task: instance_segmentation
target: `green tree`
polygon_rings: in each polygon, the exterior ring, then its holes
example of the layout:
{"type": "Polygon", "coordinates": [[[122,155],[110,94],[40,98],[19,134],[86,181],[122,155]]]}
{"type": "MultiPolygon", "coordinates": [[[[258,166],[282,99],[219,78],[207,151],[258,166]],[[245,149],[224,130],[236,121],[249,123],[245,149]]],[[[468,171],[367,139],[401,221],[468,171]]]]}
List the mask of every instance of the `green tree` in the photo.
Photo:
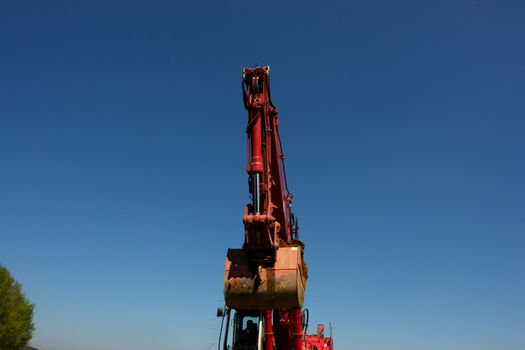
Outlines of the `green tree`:
{"type": "Polygon", "coordinates": [[[0,350],[18,350],[22,349],[32,337],[34,326],[32,319],[34,310],[34,304],[30,303],[23,294],[21,288],[21,284],[14,279],[6,268],[0,265],[0,350]]]}

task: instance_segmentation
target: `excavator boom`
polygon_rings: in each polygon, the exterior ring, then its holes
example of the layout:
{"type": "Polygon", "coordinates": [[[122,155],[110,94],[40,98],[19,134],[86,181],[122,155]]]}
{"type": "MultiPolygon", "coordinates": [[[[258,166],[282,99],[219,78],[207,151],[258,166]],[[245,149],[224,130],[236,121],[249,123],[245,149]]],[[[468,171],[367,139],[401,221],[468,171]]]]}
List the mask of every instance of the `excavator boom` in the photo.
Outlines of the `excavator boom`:
{"type": "MultiPolygon", "coordinates": [[[[224,283],[225,310],[220,309],[217,315],[226,318],[227,326],[224,337],[223,350],[302,350],[305,346],[310,348],[318,337],[314,335],[305,336],[306,325],[302,310],[307,277],[307,267],[304,261],[304,245],[298,238],[298,230],[297,221],[291,210],[292,196],[288,189],[284,164],[284,156],[280,139],[278,113],[270,98],[269,67],[246,68],[243,70],[242,81],[244,105],[248,113],[247,132],[248,163],[246,168],[248,175],[251,200],[245,207],[243,216],[244,230],[244,241],[241,248],[228,248],[225,266],[224,283]],[[228,345],[229,324],[232,309],[234,312],[232,346],[228,345]]],[[[324,350],[332,350],[330,337],[324,350]]]]}
{"type": "Polygon", "coordinates": [[[269,66],[243,69],[243,94],[245,107],[248,112],[247,134],[248,142],[248,158],[247,171],[249,178],[249,189],[252,201],[246,205],[243,217],[245,232],[244,243],[242,249],[229,249],[226,261],[224,293],[227,306],[239,309],[261,309],[266,308],[277,309],[302,308],[307,276],[306,265],[303,258],[303,245],[297,238],[297,228],[291,209],[292,196],[287,189],[284,166],[284,157],[279,135],[277,110],[271,102],[269,83],[269,66]]]}

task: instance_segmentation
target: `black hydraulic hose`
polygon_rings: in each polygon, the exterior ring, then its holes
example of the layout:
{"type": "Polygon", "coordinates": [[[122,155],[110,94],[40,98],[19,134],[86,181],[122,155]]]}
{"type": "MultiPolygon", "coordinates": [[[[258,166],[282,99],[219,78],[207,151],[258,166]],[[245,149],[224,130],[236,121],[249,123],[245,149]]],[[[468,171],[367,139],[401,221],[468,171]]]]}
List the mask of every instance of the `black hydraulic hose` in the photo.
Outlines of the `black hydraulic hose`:
{"type": "MultiPolygon", "coordinates": [[[[283,156],[280,161],[281,163],[281,168],[283,172],[284,186],[288,197],[290,202],[290,206],[293,199],[293,195],[290,191],[288,187],[284,157],[281,138],[279,133],[278,130],[276,130],[278,138],[279,146],[279,151],[282,156],[283,154],[283,156]]],[[[295,239],[299,239],[298,232],[298,222],[297,218],[295,218],[290,207],[290,218],[289,218],[292,228],[292,237],[295,239]],[[295,234],[295,237],[293,237],[293,234],[295,234]]]]}
{"type": "Polygon", "coordinates": [[[225,313],[222,317],[221,321],[221,325],[220,330],[218,344],[217,344],[218,346],[218,350],[220,350],[221,340],[222,336],[223,326],[225,315],[225,313]]]}
{"type": "Polygon", "coordinates": [[[227,324],[225,332],[225,337],[223,345],[223,350],[225,350],[227,349],[227,345],[229,329],[230,319],[230,315],[231,309],[227,309],[227,324]]]}
{"type": "MultiPolygon", "coordinates": [[[[288,195],[291,195],[291,193],[288,188],[286,173],[284,158],[282,159],[281,160],[281,165],[283,172],[284,184],[288,195]]],[[[279,143],[279,150],[281,154],[282,155],[283,155],[282,144],[280,135],[277,130],[277,134],[279,143]]]]}
{"type": "Polygon", "coordinates": [[[218,344],[218,350],[222,350],[220,348],[222,336],[224,320],[225,317],[228,316],[227,321],[226,332],[223,347],[223,349],[226,349],[227,343],[228,334],[228,330],[230,315],[230,309],[225,308],[226,311],[225,312],[222,317],[220,330],[218,344]]]}
{"type": "Polygon", "coordinates": [[[303,333],[305,336],[308,328],[309,316],[309,310],[306,308],[303,313],[303,333]]]}
{"type": "Polygon", "coordinates": [[[268,73],[267,78],[267,88],[268,92],[269,104],[274,110],[275,108],[275,106],[274,106],[271,98],[270,85],[271,87],[270,82],[270,76],[268,73]]]}

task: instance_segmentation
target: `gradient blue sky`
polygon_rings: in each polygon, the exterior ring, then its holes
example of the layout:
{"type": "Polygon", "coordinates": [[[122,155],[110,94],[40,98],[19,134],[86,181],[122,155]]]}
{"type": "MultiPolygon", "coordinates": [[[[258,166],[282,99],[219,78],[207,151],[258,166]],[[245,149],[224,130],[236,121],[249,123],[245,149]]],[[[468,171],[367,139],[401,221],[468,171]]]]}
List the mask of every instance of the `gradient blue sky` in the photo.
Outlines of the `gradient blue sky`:
{"type": "Polygon", "coordinates": [[[243,66],[272,65],[272,96],[281,113],[281,125],[290,187],[296,198],[295,210],[300,219],[310,275],[305,305],[311,310],[311,323],[332,321],[338,350],[523,350],[525,346],[525,5],[523,1],[456,0],[444,1],[377,1],[326,2],[174,1],[3,1],[0,6],[0,262],[10,269],[36,306],[34,345],[44,350],[174,349],[189,350],[215,349],[219,324],[213,313],[222,300],[223,264],[227,248],[240,246],[243,235],[241,215],[248,196],[245,168],[245,112],[241,101],[240,79],[243,66]]]}

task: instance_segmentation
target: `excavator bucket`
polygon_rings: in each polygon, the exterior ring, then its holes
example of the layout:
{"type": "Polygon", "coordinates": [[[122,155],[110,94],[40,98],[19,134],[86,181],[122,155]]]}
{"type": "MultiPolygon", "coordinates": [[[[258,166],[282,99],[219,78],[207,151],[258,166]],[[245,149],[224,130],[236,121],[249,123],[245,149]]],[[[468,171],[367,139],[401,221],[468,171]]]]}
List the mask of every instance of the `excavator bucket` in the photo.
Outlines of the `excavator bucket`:
{"type": "Polygon", "coordinates": [[[307,269],[302,257],[302,247],[298,246],[278,247],[274,265],[270,267],[251,266],[244,249],[229,249],[227,256],[225,267],[224,292],[227,307],[237,309],[278,309],[301,308],[303,304],[307,275],[307,269]]]}

